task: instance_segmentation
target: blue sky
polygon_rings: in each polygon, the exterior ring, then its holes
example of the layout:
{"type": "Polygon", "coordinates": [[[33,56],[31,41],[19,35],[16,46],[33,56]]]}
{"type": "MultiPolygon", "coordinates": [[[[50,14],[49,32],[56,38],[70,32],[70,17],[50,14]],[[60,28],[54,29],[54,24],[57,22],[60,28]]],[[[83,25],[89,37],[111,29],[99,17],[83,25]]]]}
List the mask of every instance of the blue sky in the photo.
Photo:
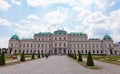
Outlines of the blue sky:
{"type": "Polygon", "coordinates": [[[45,32],[45,31],[50,32],[48,31],[52,32],[59,28],[62,29],[62,28],[68,32],[73,32],[71,31],[78,32],[83,32],[87,34],[89,38],[98,38],[102,39],[105,34],[109,34],[113,39],[115,43],[116,42],[120,41],[120,17],[120,0],[0,0],[0,47],[6,47],[8,46],[8,42],[12,35],[16,33],[20,38],[24,38],[33,37],[34,34],[40,32],[40,31],[45,32]]]}

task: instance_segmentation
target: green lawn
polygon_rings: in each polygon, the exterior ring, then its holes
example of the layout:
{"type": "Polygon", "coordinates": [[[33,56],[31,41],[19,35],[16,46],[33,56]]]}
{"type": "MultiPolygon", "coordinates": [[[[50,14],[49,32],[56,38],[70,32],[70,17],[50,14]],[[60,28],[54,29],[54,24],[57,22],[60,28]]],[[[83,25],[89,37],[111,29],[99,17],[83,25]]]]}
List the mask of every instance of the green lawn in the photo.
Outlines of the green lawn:
{"type": "MultiPolygon", "coordinates": [[[[107,56],[103,55],[105,56],[101,55],[93,55],[93,59],[96,60],[97,60],[110,63],[120,65],[120,56],[116,56],[106,55],[107,56]]],[[[87,56],[88,55],[84,55],[82,56],[86,58],[87,56]]]]}

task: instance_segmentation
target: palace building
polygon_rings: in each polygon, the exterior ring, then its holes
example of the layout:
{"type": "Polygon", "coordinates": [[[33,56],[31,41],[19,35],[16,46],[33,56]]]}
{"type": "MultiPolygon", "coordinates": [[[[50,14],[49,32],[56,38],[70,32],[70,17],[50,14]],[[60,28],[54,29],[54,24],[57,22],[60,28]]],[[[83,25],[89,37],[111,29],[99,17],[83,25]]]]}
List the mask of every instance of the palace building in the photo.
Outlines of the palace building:
{"type": "Polygon", "coordinates": [[[67,54],[69,50],[71,52],[77,53],[78,50],[80,50],[82,54],[87,54],[89,50],[93,54],[113,54],[112,50],[114,46],[112,38],[108,35],[109,34],[104,35],[102,39],[94,38],[90,38],[89,40],[87,34],[85,34],[81,32],[75,32],[67,33],[67,31],[59,29],[55,31],[53,33],[49,32],[41,32],[34,34],[34,37],[32,38],[24,38],[20,39],[18,35],[16,35],[16,34],[11,37],[9,41],[9,46],[8,46],[10,49],[10,53],[16,54],[21,53],[24,51],[26,55],[27,54],[37,53],[36,54],[39,52],[42,53],[50,52],[49,53],[54,55],[61,54],[67,54]]]}

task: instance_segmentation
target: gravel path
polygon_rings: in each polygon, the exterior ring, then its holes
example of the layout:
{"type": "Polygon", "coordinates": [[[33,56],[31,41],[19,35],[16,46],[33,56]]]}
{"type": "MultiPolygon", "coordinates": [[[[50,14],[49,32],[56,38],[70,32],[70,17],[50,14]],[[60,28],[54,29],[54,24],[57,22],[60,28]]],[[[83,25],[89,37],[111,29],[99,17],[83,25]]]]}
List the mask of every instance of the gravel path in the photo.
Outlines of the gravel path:
{"type": "Polygon", "coordinates": [[[108,64],[101,62],[96,62],[96,63],[106,69],[95,70],[87,69],[83,67],[79,64],[66,56],[51,56],[47,59],[44,58],[30,61],[18,64],[6,67],[4,67],[0,68],[0,74],[120,74],[120,66],[108,64]]]}

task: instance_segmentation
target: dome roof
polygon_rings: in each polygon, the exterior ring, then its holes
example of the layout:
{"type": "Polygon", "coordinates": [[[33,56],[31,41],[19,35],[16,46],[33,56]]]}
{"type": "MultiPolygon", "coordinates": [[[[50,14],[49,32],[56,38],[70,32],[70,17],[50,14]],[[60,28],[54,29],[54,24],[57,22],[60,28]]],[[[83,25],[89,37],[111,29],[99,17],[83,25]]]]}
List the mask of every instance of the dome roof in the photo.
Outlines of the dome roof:
{"type": "Polygon", "coordinates": [[[11,39],[18,40],[19,40],[19,39],[18,35],[14,34],[11,38],[11,39]]]}
{"type": "Polygon", "coordinates": [[[53,33],[58,35],[65,34],[63,35],[67,34],[67,32],[63,30],[58,30],[54,31],[55,32],[53,33]]]}
{"type": "Polygon", "coordinates": [[[112,39],[110,35],[106,34],[103,38],[103,40],[111,40],[112,39]]]}

